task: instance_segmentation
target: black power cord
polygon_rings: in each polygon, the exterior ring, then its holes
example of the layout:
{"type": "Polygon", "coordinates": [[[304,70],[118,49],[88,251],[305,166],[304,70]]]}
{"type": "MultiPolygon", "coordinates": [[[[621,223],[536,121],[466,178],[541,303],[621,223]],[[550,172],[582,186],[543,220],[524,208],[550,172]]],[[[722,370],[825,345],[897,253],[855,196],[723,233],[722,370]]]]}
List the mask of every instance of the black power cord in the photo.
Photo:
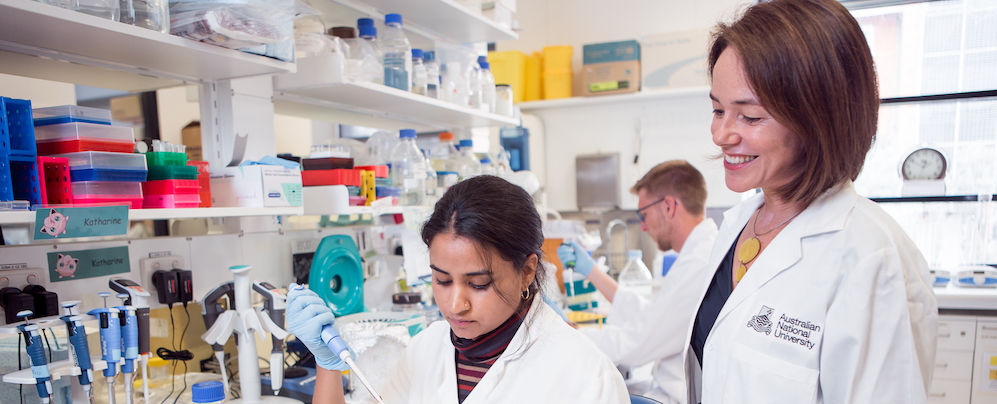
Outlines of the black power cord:
{"type": "MultiPolygon", "coordinates": [[[[189,326],[190,321],[190,317],[186,302],[185,301],[184,306],[188,319],[187,324],[184,328],[181,336],[180,349],[178,349],[176,344],[175,321],[172,309],[172,303],[168,304],[168,308],[170,312],[171,326],[171,346],[174,350],[170,350],[163,347],[158,348],[156,352],[159,357],[165,360],[169,360],[173,361],[173,371],[171,377],[171,392],[162,400],[160,404],[164,404],[171,397],[175,390],[175,378],[176,368],[178,364],[177,361],[183,362],[185,370],[183,374],[186,374],[187,365],[186,361],[193,359],[193,354],[187,350],[182,350],[183,338],[189,326]]],[[[184,388],[174,400],[174,404],[176,403],[180,396],[186,388],[186,379],[184,375],[184,388]]]]}

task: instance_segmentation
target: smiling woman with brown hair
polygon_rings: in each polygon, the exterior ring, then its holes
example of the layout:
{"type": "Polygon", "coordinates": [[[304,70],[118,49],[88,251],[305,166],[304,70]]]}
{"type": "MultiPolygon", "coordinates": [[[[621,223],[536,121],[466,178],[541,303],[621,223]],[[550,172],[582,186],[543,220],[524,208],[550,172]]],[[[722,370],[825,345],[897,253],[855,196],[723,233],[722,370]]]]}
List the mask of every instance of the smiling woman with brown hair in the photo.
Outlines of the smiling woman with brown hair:
{"type": "Polygon", "coordinates": [[[876,132],[879,101],[872,55],[858,22],[835,0],[775,0],[752,5],[736,23],[718,25],[709,53],[714,143],[721,148],[727,187],[738,193],[760,188],[761,192],[726,212],[709,262],[716,274],[701,288],[701,305],[688,333],[693,368],[702,365],[702,392],[690,388],[690,402],[841,403],[924,403],[932,378],[938,322],[937,308],[926,261],[901,228],[876,204],[856,194],[851,182],[857,178],[876,132]]]}
{"type": "MultiPolygon", "coordinates": [[[[445,321],[435,323],[412,340],[386,384],[377,389],[387,403],[484,403],[488,402],[601,403],[629,403],[627,389],[621,375],[609,359],[562,320],[541,298],[544,274],[541,262],[543,237],[541,220],[528,194],[521,188],[495,176],[478,176],[453,185],[436,205],[433,213],[422,230],[423,241],[428,245],[433,279],[433,293],[445,321]]],[[[322,300],[308,289],[288,293],[288,327],[315,355],[320,368],[314,403],[343,403],[338,370],[346,369],[319,338],[321,327],[335,320],[322,300]]]]}

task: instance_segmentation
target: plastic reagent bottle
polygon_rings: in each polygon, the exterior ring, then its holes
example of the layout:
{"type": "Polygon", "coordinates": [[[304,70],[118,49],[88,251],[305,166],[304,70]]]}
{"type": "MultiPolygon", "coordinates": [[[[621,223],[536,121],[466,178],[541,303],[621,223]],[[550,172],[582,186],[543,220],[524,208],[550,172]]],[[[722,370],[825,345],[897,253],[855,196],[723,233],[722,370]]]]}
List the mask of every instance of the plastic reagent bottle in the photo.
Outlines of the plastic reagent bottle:
{"type": "Polygon", "coordinates": [[[411,92],[422,95],[426,95],[428,86],[427,81],[427,70],[423,62],[423,51],[420,49],[412,49],[412,83],[411,92]]]}
{"type": "Polygon", "coordinates": [[[441,99],[439,90],[441,81],[440,76],[440,67],[435,60],[435,52],[431,51],[424,52],[423,59],[427,74],[427,90],[426,95],[432,98],[441,99]]]}
{"type": "Polygon", "coordinates": [[[440,195],[438,195],[438,176],[436,170],[432,168],[430,157],[430,150],[427,149],[422,152],[424,159],[424,166],[426,169],[425,192],[426,198],[426,204],[434,204],[440,195]]]}
{"type": "Polygon", "coordinates": [[[476,157],[473,151],[473,140],[467,139],[463,139],[459,141],[460,147],[460,155],[458,166],[458,170],[461,181],[468,179],[481,174],[481,167],[480,162],[476,157]]]}
{"type": "Polygon", "coordinates": [[[381,37],[381,46],[384,56],[384,84],[407,92],[411,90],[412,76],[412,53],[410,44],[402,29],[402,16],[398,14],[389,14],[384,17],[387,28],[381,37]]]}
{"type": "Polygon", "coordinates": [[[440,132],[439,137],[440,145],[431,160],[432,167],[436,171],[456,171],[455,167],[460,154],[453,142],[454,136],[453,132],[440,132]]]}
{"type": "MultiPolygon", "coordinates": [[[[383,56],[377,36],[377,31],[373,24],[373,20],[367,19],[360,19],[358,22],[358,29],[360,37],[363,40],[359,52],[373,53],[373,58],[377,60],[378,65],[383,65],[383,56]],[[370,25],[360,22],[364,20],[370,20],[370,25]]],[[[374,77],[369,81],[380,84],[383,84],[383,74],[379,74],[374,77]]],[[[368,62],[368,65],[373,66],[373,64],[368,62]]]]}
{"type": "Polygon", "coordinates": [[[629,250],[627,255],[628,259],[626,264],[620,273],[618,279],[620,287],[625,288],[649,300],[652,294],[652,282],[653,278],[649,270],[644,264],[642,260],[642,250],[629,250]]]}
{"type": "Polygon", "coordinates": [[[398,202],[402,205],[418,205],[423,199],[425,195],[425,182],[427,174],[424,157],[415,143],[416,131],[412,129],[402,129],[399,136],[400,140],[391,153],[390,164],[390,175],[393,185],[401,188],[401,195],[398,202]]]}
{"type": "Polygon", "coordinates": [[[495,113],[496,101],[496,91],[494,75],[490,71],[490,64],[486,61],[480,63],[481,68],[480,75],[480,79],[479,83],[481,88],[481,109],[487,112],[495,113]]]}
{"type": "Polygon", "coordinates": [[[488,156],[480,160],[481,172],[482,175],[497,175],[497,171],[493,164],[491,159],[488,156]]]}
{"type": "Polygon", "coordinates": [[[482,109],[482,96],[481,92],[482,86],[481,81],[482,81],[480,64],[476,62],[472,62],[472,69],[468,78],[469,88],[469,100],[468,105],[473,109],[479,110],[482,109]]]}

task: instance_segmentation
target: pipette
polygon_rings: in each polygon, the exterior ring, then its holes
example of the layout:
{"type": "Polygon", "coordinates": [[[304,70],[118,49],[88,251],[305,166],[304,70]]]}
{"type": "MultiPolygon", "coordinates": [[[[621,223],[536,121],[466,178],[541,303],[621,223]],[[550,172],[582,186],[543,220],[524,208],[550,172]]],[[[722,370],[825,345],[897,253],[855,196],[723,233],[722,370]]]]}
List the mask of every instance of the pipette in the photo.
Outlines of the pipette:
{"type": "Polygon", "coordinates": [[[97,295],[103,298],[105,307],[91,310],[88,314],[98,317],[100,326],[100,337],[101,343],[102,359],[106,362],[107,366],[103,372],[107,383],[108,391],[108,404],[115,404],[115,396],[113,387],[116,374],[116,367],[121,358],[121,342],[120,329],[117,309],[106,307],[106,300],[111,294],[107,292],[102,292],[97,295]]]}
{"type": "Polygon", "coordinates": [[[120,293],[116,296],[122,300],[122,306],[118,306],[121,330],[121,335],[122,351],[124,359],[121,370],[124,375],[123,381],[124,385],[126,401],[127,404],[133,404],[133,377],[135,366],[135,362],[138,357],[138,333],[136,312],[135,307],[126,304],[129,297],[129,293],[120,293]]]}
{"type": "MultiPolygon", "coordinates": [[[[275,326],[283,328],[285,320],[286,298],[275,286],[263,281],[255,281],[252,286],[255,291],[264,297],[264,310],[275,326]]],[[[278,395],[283,384],[284,346],[284,340],[276,335],[272,333],[272,349],[270,361],[271,386],[275,396],[278,395]]]]}
{"type": "MultiPolygon", "coordinates": [[[[574,285],[574,280],[573,271],[575,267],[575,261],[564,262],[564,277],[568,284],[568,296],[570,297],[575,296],[574,285]]],[[[570,244],[566,243],[562,243],[562,246],[571,246],[570,244]]]]}
{"type": "MultiPolygon", "coordinates": [[[[346,363],[375,400],[377,403],[383,403],[381,396],[377,394],[372,385],[359,369],[352,357],[347,344],[332,325],[325,325],[321,332],[321,337],[324,343],[346,363]]],[[[292,290],[304,290],[304,285],[293,285],[292,290]]]]}
{"type": "Polygon", "coordinates": [[[50,375],[42,344],[38,324],[28,324],[28,317],[34,313],[30,310],[24,310],[17,313],[16,316],[24,319],[25,324],[16,326],[21,331],[25,341],[32,373],[36,381],[36,387],[42,403],[46,404],[50,402],[52,397],[53,392],[50,375]]]}
{"type": "Polygon", "coordinates": [[[112,278],[109,282],[109,287],[117,292],[125,293],[129,293],[129,301],[125,303],[136,308],[136,312],[138,339],[138,345],[139,361],[142,367],[143,386],[144,392],[143,397],[150,397],[148,377],[148,361],[150,357],[150,333],[149,329],[150,319],[150,308],[148,302],[150,294],[135,282],[125,278],[112,278]]]}
{"type": "Polygon", "coordinates": [[[70,344],[70,352],[73,358],[75,364],[81,371],[78,377],[79,382],[88,398],[91,404],[95,403],[92,387],[93,377],[93,367],[91,362],[85,329],[82,316],[74,315],[73,308],[81,302],[78,301],[63,302],[64,314],[61,318],[65,323],[67,327],[67,333],[70,344]]]}
{"type": "Polygon", "coordinates": [[[327,325],[322,329],[321,336],[324,343],[346,363],[368,391],[377,403],[383,403],[382,398],[378,395],[369,381],[359,369],[353,360],[347,345],[336,330],[332,325],[327,325]]]}

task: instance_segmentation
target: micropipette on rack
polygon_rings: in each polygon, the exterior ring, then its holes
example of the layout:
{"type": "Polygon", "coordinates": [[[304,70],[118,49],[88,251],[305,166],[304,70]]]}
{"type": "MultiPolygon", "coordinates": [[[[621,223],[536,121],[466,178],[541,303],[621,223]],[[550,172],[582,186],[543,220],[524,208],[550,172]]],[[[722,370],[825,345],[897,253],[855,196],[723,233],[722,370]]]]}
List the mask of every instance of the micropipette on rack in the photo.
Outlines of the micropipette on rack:
{"type": "Polygon", "coordinates": [[[126,304],[130,296],[128,293],[120,293],[116,296],[122,300],[122,306],[118,306],[121,330],[121,334],[122,352],[124,359],[121,369],[124,376],[123,382],[125,390],[126,404],[133,404],[133,376],[135,367],[135,363],[139,356],[138,341],[138,333],[136,311],[135,307],[126,304]]]}
{"type": "Polygon", "coordinates": [[[64,308],[64,314],[61,318],[65,323],[67,327],[67,333],[70,344],[70,352],[73,358],[76,367],[80,368],[79,382],[88,398],[91,404],[95,403],[92,387],[93,377],[93,367],[91,362],[85,329],[82,316],[73,314],[73,308],[81,302],[78,301],[63,302],[61,306],[64,308]]]}
{"type": "Polygon", "coordinates": [[[116,367],[121,358],[121,342],[120,329],[117,309],[106,307],[106,300],[111,294],[107,292],[102,292],[97,294],[104,299],[104,308],[92,309],[88,314],[95,316],[99,318],[102,359],[106,362],[107,366],[103,372],[107,383],[108,391],[108,404],[115,404],[114,384],[116,375],[116,367]]]}
{"type": "Polygon", "coordinates": [[[33,376],[36,380],[36,387],[42,403],[46,404],[50,402],[52,397],[53,391],[50,375],[42,344],[38,324],[28,324],[28,317],[34,313],[30,310],[22,310],[15,315],[24,319],[25,323],[17,326],[23,335],[33,376]]]}

